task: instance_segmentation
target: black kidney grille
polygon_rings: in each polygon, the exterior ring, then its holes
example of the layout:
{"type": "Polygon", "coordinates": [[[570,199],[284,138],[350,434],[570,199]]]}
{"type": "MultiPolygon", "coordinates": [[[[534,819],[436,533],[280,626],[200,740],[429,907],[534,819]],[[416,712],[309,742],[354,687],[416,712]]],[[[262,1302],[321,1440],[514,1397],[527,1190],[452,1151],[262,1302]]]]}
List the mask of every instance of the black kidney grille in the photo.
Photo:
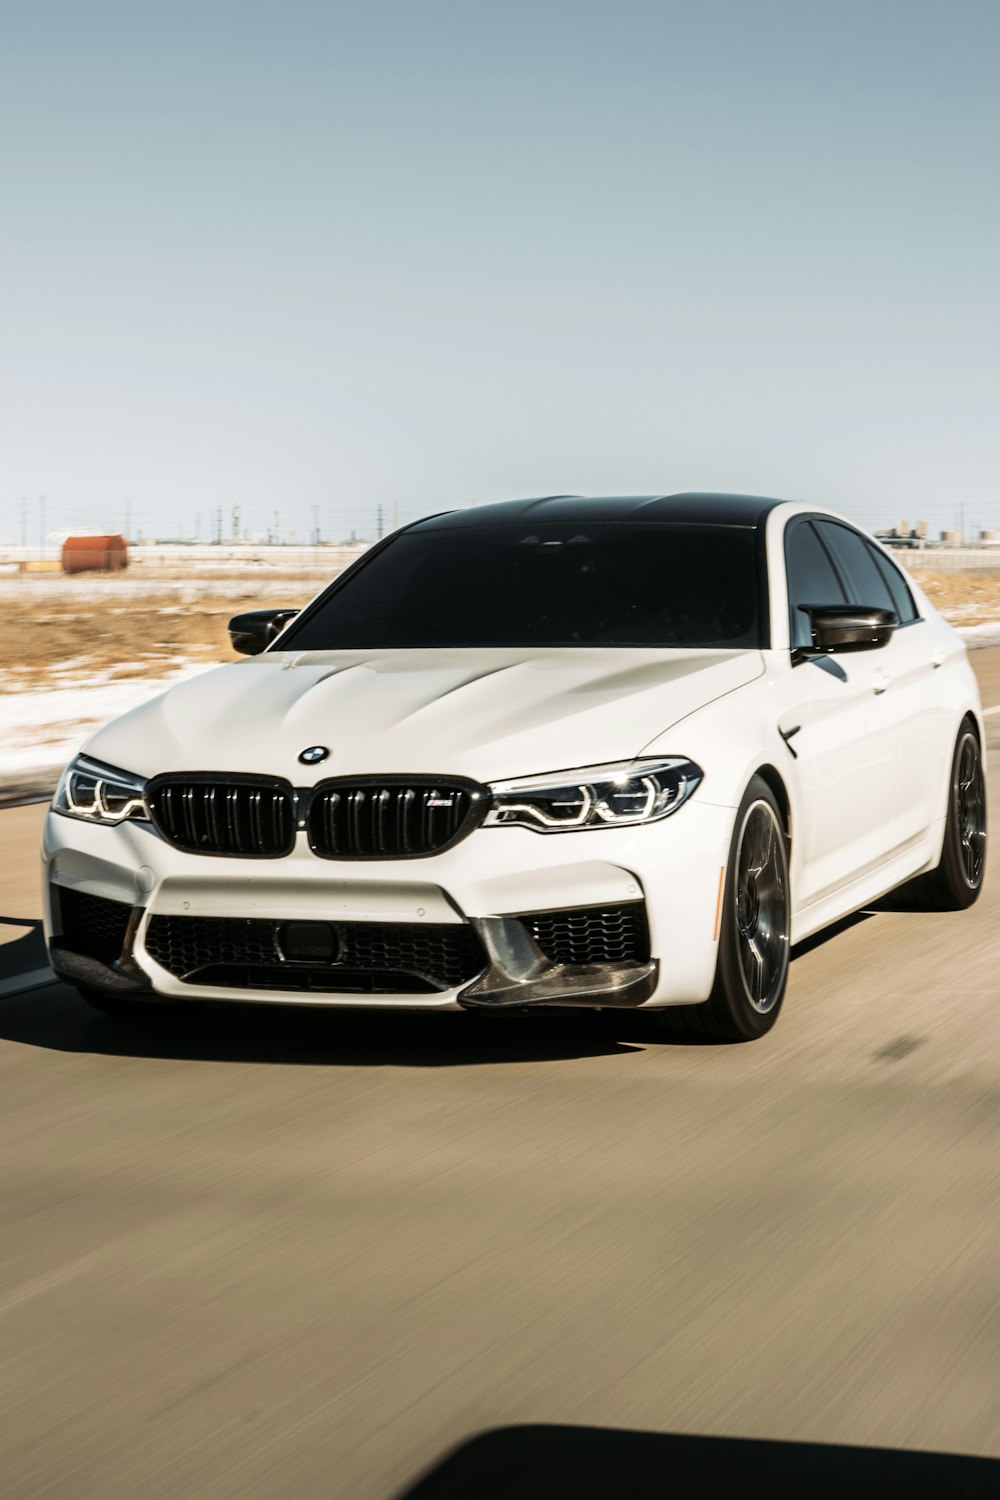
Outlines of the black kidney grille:
{"type": "Polygon", "coordinates": [[[131,911],[129,904],[60,886],[58,892],[63,944],[69,951],[107,963],[115,961],[121,955],[131,911]]]}
{"type": "Polygon", "coordinates": [[[160,833],[175,846],[188,852],[262,858],[278,858],[290,852],[294,844],[295,826],[293,793],[290,786],[247,779],[219,781],[173,777],[157,779],[150,788],[148,799],[153,819],[160,833]]]}
{"type": "Polygon", "coordinates": [[[275,920],[155,915],[149,921],[144,942],[150,955],[174,976],[201,984],[270,989],[375,992],[430,992],[451,989],[473,978],[485,967],[486,958],[475,932],[466,924],[338,923],[294,923],[300,945],[306,928],[315,927],[325,940],[332,934],[335,955],[328,961],[294,961],[282,958],[285,924],[275,920]]]}
{"type": "Polygon", "coordinates": [[[616,906],[579,908],[525,915],[520,918],[545,955],[554,962],[568,964],[586,964],[648,961],[650,944],[644,903],[640,901],[616,906]]]}
{"type": "Polygon", "coordinates": [[[331,783],[316,790],[311,803],[308,826],[310,844],[314,852],[326,858],[404,858],[432,854],[448,846],[474,825],[478,802],[474,786],[445,782],[385,782],[331,783]]]}

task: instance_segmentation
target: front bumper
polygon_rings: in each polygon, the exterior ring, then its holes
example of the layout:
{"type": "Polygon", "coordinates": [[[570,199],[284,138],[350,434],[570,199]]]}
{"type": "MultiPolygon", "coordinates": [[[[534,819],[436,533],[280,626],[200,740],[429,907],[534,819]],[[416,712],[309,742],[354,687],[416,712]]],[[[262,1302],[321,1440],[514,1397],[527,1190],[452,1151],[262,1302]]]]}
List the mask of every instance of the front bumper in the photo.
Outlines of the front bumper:
{"type": "Polygon", "coordinates": [[[176,1000],[257,1001],[314,1005],[446,1010],[518,1008],[529,1005],[662,1006],[706,999],[715,973],[720,877],[731,838],[733,810],[693,799],[675,817],[646,826],[542,836],[520,828],[478,829],[452,848],[420,860],[339,862],[317,859],[301,837],[288,857],[265,861],[194,855],[175,849],[146,825],[95,826],[49,812],[43,839],[46,933],[54,969],[75,983],[176,1000]],[[331,988],[338,978],[329,971],[320,988],[304,979],[303,960],[276,969],[262,989],[234,970],[230,984],[221,969],[210,984],[167,967],[154,923],[161,918],[227,919],[243,924],[316,924],[337,934],[405,926],[408,932],[461,928],[476,935],[485,961],[479,971],[432,990],[331,988]],[[532,914],[640,907],[648,924],[648,952],[610,961],[566,962],[554,960],[533,937],[532,914]],[[128,937],[119,952],[98,947],[82,954],[66,943],[60,895],[67,890],[126,905],[128,937]]]}

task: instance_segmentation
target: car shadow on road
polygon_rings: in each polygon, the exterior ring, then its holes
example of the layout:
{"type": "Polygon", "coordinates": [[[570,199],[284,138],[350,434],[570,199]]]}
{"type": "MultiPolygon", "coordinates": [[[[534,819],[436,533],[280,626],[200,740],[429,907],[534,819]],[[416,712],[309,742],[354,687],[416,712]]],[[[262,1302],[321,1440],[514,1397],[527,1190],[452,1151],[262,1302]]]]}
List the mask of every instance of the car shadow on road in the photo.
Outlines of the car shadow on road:
{"type": "MultiPolygon", "coordinates": [[[[236,1003],[151,1007],[149,1017],[114,1018],[94,1012],[67,986],[55,985],[6,1000],[0,1010],[0,1038],[58,1051],[180,1060],[288,1065],[438,1067],[540,1062],[634,1053],[648,1049],[728,1047],[734,1043],[656,1024],[650,1015],[630,1011],[557,1008],[511,1014],[350,1011],[297,1006],[236,1003]]],[[[910,910],[893,895],[851,915],[796,945],[791,953],[792,962],[882,912],[910,910]]],[[[40,926],[0,917],[0,921],[39,929],[0,948],[0,954],[18,952],[16,971],[23,972],[46,962],[40,926]]]]}
{"type": "Polygon", "coordinates": [[[642,1044],[623,1041],[609,1019],[591,1012],[561,1011],[538,1015],[439,1014],[311,1009],[303,1007],[227,1004],[158,1008],[149,1016],[118,1018],[96,1014],[66,986],[53,986],[24,994],[0,1008],[0,1039],[65,1052],[176,1060],[341,1067],[382,1066],[425,1068],[557,1061],[642,1051],[642,1044]]]}
{"type": "Polygon", "coordinates": [[[792,962],[821,947],[852,928],[877,915],[883,908],[880,904],[852,913],[791,947],[790,958],[792,962]]]}
{"type": "Polygon", "coordinates": [[[0,980],[6,980],[19,974],[43,967],[47,961],[41,921],[36,919],[20,919],[0,915],[0,928],[22,929],[21,935],[4,942],[6,934],[0,931],[0,980]]]}
{"type": "Polygon", "coordinates": [[[790,957],[793,962],[830,942],[852,928],[880,915],[910,915],[916,918],[927,913],[927,908],[918,895],[904,886],[891,892],[865,907],[852,913],[793,946],[790,957]]]}
{"type": "Polygon", "coordinates": [[[506,1428],[484,1433],[461,1445],[395,1499],[400,1500],[552,1500],[552,1496],[572,1496],[574,1500],[645,1500],[649,1497],[735,1494],[804,1497],[808,1500],[897,1496],[975,1500],[1000,1493],[1000,1462],[988,1458],[826,1444],[737,1439],[584,1427],[538,1425],[506,1428]]]}

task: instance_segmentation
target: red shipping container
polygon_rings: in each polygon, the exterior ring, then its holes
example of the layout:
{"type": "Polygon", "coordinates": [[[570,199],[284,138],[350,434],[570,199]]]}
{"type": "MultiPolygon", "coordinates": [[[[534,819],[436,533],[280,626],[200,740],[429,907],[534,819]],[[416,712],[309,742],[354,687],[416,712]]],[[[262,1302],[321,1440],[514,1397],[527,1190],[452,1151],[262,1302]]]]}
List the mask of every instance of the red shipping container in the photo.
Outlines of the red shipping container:
{"type": "Polygon", "coordinates": [[[64,541],[62,549],[62,568],[65,573],[76,573],[86,571],[120,571],[128,566],[128,546],[122,535],[113,535],[71,536],[64,541]]]}

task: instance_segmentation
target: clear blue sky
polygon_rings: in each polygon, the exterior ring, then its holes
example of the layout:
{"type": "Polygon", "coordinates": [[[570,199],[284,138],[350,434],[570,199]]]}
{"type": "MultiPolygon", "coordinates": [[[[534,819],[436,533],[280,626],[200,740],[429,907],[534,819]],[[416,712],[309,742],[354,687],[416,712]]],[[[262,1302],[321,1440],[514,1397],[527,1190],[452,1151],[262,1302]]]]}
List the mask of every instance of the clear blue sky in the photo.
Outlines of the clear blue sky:
{"type": "Polygon", "coordinates": [[[274,0],[0,1],[0,536],[17,541],[24,498],[34,540],[41,494],[49,527],[122,525],[127,503],[145,533],[180,533],[238,502],[246,526],[266,528],[274,511],[304,539],[318,505],[324,535],[370,534],[377,505],[398,516],[519,494],[734,489],[833,503],[871,526],[924,517],[933,525],[1000,523],[1000,6],[997,0],[490,0],[274,0]]]}

